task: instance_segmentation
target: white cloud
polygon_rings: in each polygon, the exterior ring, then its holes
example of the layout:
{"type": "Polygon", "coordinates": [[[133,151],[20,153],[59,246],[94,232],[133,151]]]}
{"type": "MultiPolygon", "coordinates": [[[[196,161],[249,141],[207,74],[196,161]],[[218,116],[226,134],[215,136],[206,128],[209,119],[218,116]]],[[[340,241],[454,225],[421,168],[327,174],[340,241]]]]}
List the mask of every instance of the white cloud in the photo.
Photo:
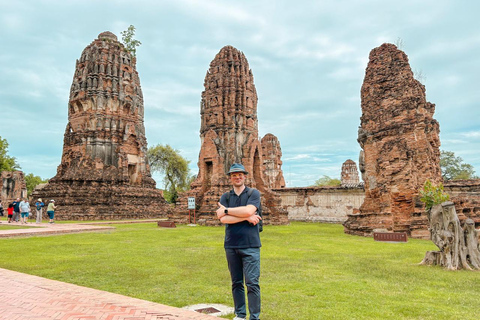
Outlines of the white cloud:
{"type": "Polygon", "coordinates": [[[480,138],[480,130],[478,131],[474,131],[463,133],[461,133],[461,135],[467,138],[480,138]]]}
{"type": "Polygon", "coordinates": [[[290,158],[286,158],[283,160],[288,161],[292,161],[299,160],[310,159],[311,157],[310,155],[306,154],[300,154],[296,155],[290,158]]]}

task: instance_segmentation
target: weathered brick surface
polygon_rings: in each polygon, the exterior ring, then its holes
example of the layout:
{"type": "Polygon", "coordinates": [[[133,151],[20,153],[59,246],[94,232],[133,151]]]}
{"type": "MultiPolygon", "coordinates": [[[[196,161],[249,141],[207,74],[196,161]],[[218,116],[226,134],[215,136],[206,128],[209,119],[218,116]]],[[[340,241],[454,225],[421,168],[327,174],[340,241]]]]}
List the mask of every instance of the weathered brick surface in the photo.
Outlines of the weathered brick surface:
{"type": "Polygon", "coordinates": [[[23,198],[27,196],[27,192],[26,183],[24,177],[24,173],[21,171],[1,171],[1,194],[0,199],[6,212],[9,203],[13,202],[16,198],[23,198]]]}
{"type": "Polygon", "coordinates": [[[446,181],[444,184],[445,190],[450,196],[455,205],[455,209],[459,218],[462,223],[468,218],[472,219],[475,223],[476,228],[480,227],[480,179],[476,179],[472,180],[464,180],[446,181]]]}
{"type": "Polygon", "coordinates": [[[344,186],[349,187],[353,187],[358,186],[360,182],[356,163],[353,160],[349,159],[342,164],[341,175],[341,185],[344,186]]]}
{"type": "MultiPolygon", "coordinates": [[[[360,207],[364,201],[365,194],[362,183],[355,186],[290,188],[275,189],[274,191],[280,195],[282,200],[281,205],[285,207],[288,211],[289,220],[311,221],[339,223],[344,222],[349,214],[358,214],[360,207]]],[[[480,179],[474,180],[467,180],[445,181],[444,186],[445,192],[450,195],[450,199],[454,202],[456,211],[462,224],[468,218],[472,219],[475,223],[476,227],[480,227],[480,179]]],[[[426,216],[422,214],[412,221],[416,223],[417,228],[413,232],[416,238],[430,239],[430,234],[428,230],[423,228],[428,222],[426,216]]]]}
{"type": "Polygon", "coordinates": [[[287,223],[287,214],[280,206],[280,198],[270,190],[268,185],[265,181],[263,169],[262,147],[258,137],[257,100],[258,100],[252,71],[244,54],[232,46],[226,46],[220,50],[211,63],[204,82],[205,89],[202,93],[201,106],[201,126],[200,130],[201,146],[198,163],[199,171],[196,179],[192,184],[189,192],[181,196],[176,214],[170,217],[175,220],[183,222],[187,221],[187,197],[196,197],[198,222],[204,224],[220,224],[214,213],[221,195],[232,187],[226,174],[230,166],[235,162],[243,164],[249,173],[247,177],[246,185],[259,189],[262,194],[263,213],[267,223],[287,223]]]}
{"type": "Polygon", "coordinates": [[[262,153],[263,163],[262,170],[264,174],[264,179],[267,187],[272,189],[279,188],[285,188],[286,185],[282,169],[282,153],[279,140],[274,134],[268,133],[261,140],[262,153]]]}
{"type": "Polygon", "coordinates": [[[48,184],[34,192],[34,197],[40,197],[47,201],[54,198],[59,207],[56,214],[59,219],[87,220],[92,219],[113,219],[158,217],[167,214],[168,209],[160,191],[156,190],[146,159],[147,145],[145,134],[143,97],[135,57],[126,51],[115,35],[110,32],[103,32],[91,44],[86,47],[77,61],[68,106],[68,123],[65,130],[63,151],[61,163],[58,167],[56,176],[51,179],[48,184]]]}
{"type": "Polygon", "coordinates": [[[0,319],[5,320],[57,319],[61,320],[88,319],[104,320],[108,319],[123,320],[178,320],[182,319],[197,320],[219,319],[211,316],[121,295],[79,286],[62,282],[25,274],[4,269],[0,269],[0,295],[2,299],[0,306],[0,319]]]}
{"type": "Polygon", "coordinates": [[[288,212],[288,217],[290,221],[304,221],[315,222],[338,223],[342,223],[347,219],[347,215],[358,210],[364,199],[364,191],[362,185],[358,184],[354,187],[336,186],[311,187],[274,189],[278,193],[282,200],[281,204],[288,212]]]}
{"type": "Polygon", "coordinates": [[[418,192],[428,178],[435,184],[442,182],[439,162],[439,124],[433,117],[435,105],[426,101],[425,88],[420,82],[414,79],[406,54],[391,44],[384,44],[371,51],[363,85],[361,91],[361,103],[362,109],[361,126],[359,130],[358,141],[363,150],[360,162],[360,167],[365,184],[365,200],[358,214],[351,214],[344,224],[346,233],[365,235],[370,235],[375,227],[399,232],[404,231],[415,237],[417,230],[421,233],[427,228],[423,204],[419,201],[418,192]]]}

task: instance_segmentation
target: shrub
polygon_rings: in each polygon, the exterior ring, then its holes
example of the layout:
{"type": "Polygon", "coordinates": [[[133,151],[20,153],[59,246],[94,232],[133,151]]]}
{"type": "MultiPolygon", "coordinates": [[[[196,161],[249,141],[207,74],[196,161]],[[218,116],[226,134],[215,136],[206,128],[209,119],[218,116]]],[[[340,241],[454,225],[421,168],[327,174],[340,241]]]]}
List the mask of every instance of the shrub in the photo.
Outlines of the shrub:
{"type": "Polygon", "coordinates": [[[444,192],[444,188],[442,182],[437,186],[433,185],[429,179],[427,179],[424,184],[423,188],[420,192],[420,196],[421,196],[420,200],[425,204],[426,211],[429,211],[433,206],[449,200],[450,198],[448,194],[444,192]]]}

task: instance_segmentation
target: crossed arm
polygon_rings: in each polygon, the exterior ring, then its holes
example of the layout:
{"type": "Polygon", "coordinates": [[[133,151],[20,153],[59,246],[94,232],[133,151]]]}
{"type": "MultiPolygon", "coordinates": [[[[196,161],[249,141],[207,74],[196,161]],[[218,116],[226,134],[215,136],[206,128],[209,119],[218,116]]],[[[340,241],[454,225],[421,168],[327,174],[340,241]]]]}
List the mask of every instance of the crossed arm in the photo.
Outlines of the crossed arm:
{"type": "Polygon", "coordinates": [[[261,219],[261,217],[255,214],[257,209],[254,205],[250,204],[243,206],[238,207],[228,208],[228,216],[223,211],[227,208],[219,202],[219,207],[216,211],[217,216],[223,224],[234,224],[243,221],[247,221],[255,226],[261,219]]]}

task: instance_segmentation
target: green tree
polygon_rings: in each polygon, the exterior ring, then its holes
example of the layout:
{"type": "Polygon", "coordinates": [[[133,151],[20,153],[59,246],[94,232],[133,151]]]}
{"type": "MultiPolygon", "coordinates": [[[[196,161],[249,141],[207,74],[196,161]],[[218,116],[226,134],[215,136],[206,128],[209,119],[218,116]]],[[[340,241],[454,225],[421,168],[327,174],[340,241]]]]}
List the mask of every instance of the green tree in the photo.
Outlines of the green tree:
{"type": "Polygon", "coordinates": [[[472,165],[464,163],[462,158],[460,156],[456,157],[454,152],[442,150],[440,156],[440,165],[442,173],[443,180],[458,180],[473,179],[477,178],[475,175],[475,171],[472,165]]]}
{"type": "Polygon", "coordinates": [[[341,185],[341,181],[338,179],[334,178],[330,178],[330,177],[326,175],[322,175],[324,176],[315,181],[314,186],[337,186],[341,185]]]}
{"type": "Polygon", "coordinates": [[[135,33],[136,28],[132,25],[130,25],[126,31],[122,31],[121,33],[122,37],[122,41],[127,51],[128,51],[134,56],[136,56],[136,47],[140,46],[141,42],[138,40],[134,39],[135,33]]]}
{"type": "Polygon", "coordinates": [[[8,155],[8,147],[9,145],[6,139],[2,139],[1,135],[0,138],[0,172],[5,171],[11,171],[20,170],[20,167],[15,158],[8,155]]]}
{"type": "Polygon", "coordinates": [[[178,197],[178,193],[189,189],[190,184],[189,183],[191,179],[188,166],[190,162],[181,156],[178,150],[176,150],[167,144],[168,145],[159,145],[149,148],[147,154],[148,161],[153,172],[156,171],[164,174],[164,198],[170,203],[175,203],[178,197]]]}
{"type": "Polygon", "coordinates": [[[38,176],[36,176],[32,173],[26,174],[24,178],[26,183],[27,189],[27,194],[31,194],[31,193],[37,185],[48,182],[48,180],[45,180],[38,176]]]}
{"type": "Polygon", "coordinates": [[[439,184],[438,186],[434,186],[428,178],[425,182],[422,190],[420,190],[421,201],[424,202],[427,213],[434,205],[440,204],[450,199],[449,195],[444,192],[443,184],[439,184]]]}

